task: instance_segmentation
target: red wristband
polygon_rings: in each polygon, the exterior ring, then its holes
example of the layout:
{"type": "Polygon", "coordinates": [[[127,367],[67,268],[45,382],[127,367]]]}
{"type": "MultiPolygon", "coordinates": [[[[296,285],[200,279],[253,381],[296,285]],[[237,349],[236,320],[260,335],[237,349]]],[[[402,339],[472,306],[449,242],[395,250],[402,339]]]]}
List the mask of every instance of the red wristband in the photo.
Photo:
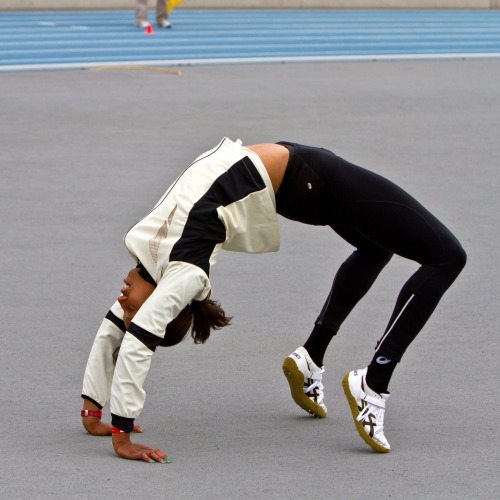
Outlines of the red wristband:
{"type": "Polygon", "coordinates": [[[122,430],[117,428],[118,427],[112,426],[112,434],[121,434],[126,432],[122,430]]]}
{"type": "Polygon", "coordinates": [[[81,417],[85,417],[90,416],[101,418],[102,416],[102,411],[100,410],[82,410],[81,413],[81,417]]]}

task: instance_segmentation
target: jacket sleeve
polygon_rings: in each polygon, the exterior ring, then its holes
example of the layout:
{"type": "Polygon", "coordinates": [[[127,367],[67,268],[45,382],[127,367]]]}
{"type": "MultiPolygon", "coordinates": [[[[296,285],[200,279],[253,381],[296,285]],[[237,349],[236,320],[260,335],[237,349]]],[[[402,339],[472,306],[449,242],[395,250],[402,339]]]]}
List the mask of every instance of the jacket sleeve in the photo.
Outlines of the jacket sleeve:
{"type": "Polygon", "coordinates": [[[109,401],[112,380],[115,367],[113,361],[113,352],[119,347],[122,342],[125,331],[125,327],[123,321],[123,311],[118,302],[115,302],[100,325],[93,343],[86,367],[83,383],[82,397],[90,400],[102,408],[109,401]]]}
{"type": "Polygon", "coordinates": [[[112,383],[110,404],[112,417],[112,424],[125,432],[131,432],[134,420],[142,410],[146,396],[143,385],[150,368],[153,352],[164,336],[167,325],[193,300],[204,300],[210,291],[210,283],[208,277],[201,268],[184,262],[170,262],[155,290],[142,306],[135,316],[133,322],[124,337],[121,346],[112,383]]]}

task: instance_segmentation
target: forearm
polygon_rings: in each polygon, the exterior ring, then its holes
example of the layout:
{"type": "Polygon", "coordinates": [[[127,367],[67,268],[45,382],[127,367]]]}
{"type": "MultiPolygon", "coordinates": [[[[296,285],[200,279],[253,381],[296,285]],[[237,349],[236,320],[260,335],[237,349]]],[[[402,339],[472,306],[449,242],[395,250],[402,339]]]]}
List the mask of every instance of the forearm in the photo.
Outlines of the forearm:
{"type": "Polygon", "coordinates": [[[121,344],[125,330],[122,319],[123,312],[117,301],[112,307],[98,329],[88,360],[83,381],[82,395],[87,396],[102,407],[109,401],[111,384],[114,372],[114,368],[113,353],[121,344]]]}
{"type": "Polygon", "coordinates": [[[153,353],[165,335],[165,330],[167,326],[191,300],[206,297],[210,288],[210,283],[205,273],[197,267],[183,262],[173,262],[168,265],[168,270],[153,292],[140,308],[123,339],[112,382],[110,401],[113,425],[125,431],[129,431],[133,423],[133,419],[137,417],[142,410],[145,399],[145,393],[143,385],[149,370],[153,353]]]}
{"type": "Polygon", "coordinates": [[[135,337],[131,334],[127,333],[123,340],[113,379],[111,393],[110,405],[113,425],[124,431],[129,432],[133,426],[133,421],[140,413],[143,407],[146,394],[142,388],[151,364],[151,359],[153,352],[135,337]]]}

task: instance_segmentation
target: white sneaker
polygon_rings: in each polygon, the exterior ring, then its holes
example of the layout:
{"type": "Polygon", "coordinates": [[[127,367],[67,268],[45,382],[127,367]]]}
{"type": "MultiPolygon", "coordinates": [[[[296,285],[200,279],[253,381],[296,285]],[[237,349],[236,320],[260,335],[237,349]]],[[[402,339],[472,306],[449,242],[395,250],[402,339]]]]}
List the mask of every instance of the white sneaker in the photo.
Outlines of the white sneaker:
{"type": "Polygon", "coordinates": [[[367,368],[352,371],[345,375],[342,382],[343,388],[351,409],[357,430],[364,441],[376,451],[380,453],[385,453],[390,451],[390,445],[384,435],[384,420],[385,404],[390,394],[379,394],[370,389],[366,383],[366,376],[367,368]]]}
{"type": "Polygon", "coordinates": [[[143,29],[147,28],[149,26],[149,22],[146,20],[139,20],[141,21],[136,21],[136,27],[143,29]]]}
{"type": "Polygon", "coordinates": [[[171,28],[171,22],[170,24],[169,20],[163,20],[158,23],[158,27],[162,29],[166,29],[171,28]]]}
{"type": "Polygon", "coordinates": [[[282,367],[289,384],[292,397],[298,405],[312,415],[319,418],[325,418],[327,415],[327,409],[323,402],[324,397],[322,379],[322,375],[324,372],[324,367],[319,368],[312,360],[305,348],[299,347],[284,360],[282,367]]]}

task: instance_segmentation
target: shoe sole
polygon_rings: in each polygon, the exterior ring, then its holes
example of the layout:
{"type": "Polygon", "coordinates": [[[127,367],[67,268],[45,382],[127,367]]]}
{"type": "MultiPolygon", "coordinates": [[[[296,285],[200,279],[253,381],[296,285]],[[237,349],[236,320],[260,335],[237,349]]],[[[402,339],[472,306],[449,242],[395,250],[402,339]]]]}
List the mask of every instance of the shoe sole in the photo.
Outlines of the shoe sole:
{"type": "Polygon", "coordinates": [[[362,422],[357,420],[357,418],[359,415],[359,410],[358,405],[355,398],[352,394],[350,390],[348,376],[349,378],[349,373],[347,373],[342,380],[342,384],[344,391],[346,397],[353,417],[356,428],[361,438],[374,450],[379,453],[388,453],[390,449],[384,447],[371,438],[364,428],[362,422]]]}
{"type": "Polygon", "coordinates": [[[304,375],[298,368],[295,362],[291,358],[286,358],[283,363],[282,367],[284,374],[288,381],[290,388],[292,398],[298,406],[317,418],[327,418],[327,412],[319,405],[315,403],[308,397],[304,394],[304,375]]]}

